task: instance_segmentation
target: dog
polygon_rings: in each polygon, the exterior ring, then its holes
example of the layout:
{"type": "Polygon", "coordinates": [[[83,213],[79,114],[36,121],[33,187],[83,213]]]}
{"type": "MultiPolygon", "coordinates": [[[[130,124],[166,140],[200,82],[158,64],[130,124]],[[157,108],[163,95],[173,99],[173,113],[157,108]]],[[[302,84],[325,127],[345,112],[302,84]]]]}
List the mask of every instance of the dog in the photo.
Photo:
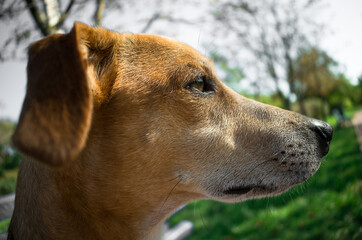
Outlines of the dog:
{"type": "Polygon", "coordinates": [[[69,34],[54,34],[30,45],[27,71],[28,81],[26,94],[18,124],[12,138],[13,144],[24,156],[19,171],[14,212],[9,229],[9,239],[158,239],[162,234],[162,224],[175,210],[191,201],[199,199],[209,199],[225,202],[235,202],[278,195],[311,177],[320,166],[321,158],[328,153],[333,131],[330,124],[248,99],[234,92],[222,83],[216,75],[211,61],[189,46],[171,39],[153,35],[121,34],[76,22],[69,34]]]}

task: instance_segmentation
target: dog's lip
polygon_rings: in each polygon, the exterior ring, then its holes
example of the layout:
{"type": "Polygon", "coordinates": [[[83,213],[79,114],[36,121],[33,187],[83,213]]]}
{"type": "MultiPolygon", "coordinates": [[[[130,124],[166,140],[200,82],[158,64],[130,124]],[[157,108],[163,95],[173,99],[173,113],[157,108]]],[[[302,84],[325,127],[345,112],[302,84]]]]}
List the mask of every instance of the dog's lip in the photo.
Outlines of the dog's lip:
{"type": "Polygon", "coordinates": [[[229,195],[243,195],[248,193],[253,190],[263,190],[261,191],[272,190],[267,187],[262,185],[250,185],[244,186],[246,185],[241,185],[239,186],[235,186],[231,187],[224,191],[224,194],[229,195]]]}

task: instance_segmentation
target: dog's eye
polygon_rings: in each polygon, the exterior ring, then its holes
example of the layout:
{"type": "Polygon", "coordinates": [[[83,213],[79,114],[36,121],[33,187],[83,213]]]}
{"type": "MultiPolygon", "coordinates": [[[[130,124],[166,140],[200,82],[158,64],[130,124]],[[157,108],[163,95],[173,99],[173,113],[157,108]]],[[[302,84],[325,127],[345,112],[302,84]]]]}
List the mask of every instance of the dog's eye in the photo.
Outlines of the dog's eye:
{"type": "Polygon", "coordinates": [[[206,81],[204,77],[198,77],[197,79],[187,85],[186,86],[185,88],[189,90],[204,93],[209,93],[214,91],[212,85],[206,81]]]}
{"type": "Polygon", "coordinates": [[[198,78],[198,79],[188,85],[191,88],[189,89],[196,90],[197,90],[201,92],[204,92],[204,89],[205,83],[203,78],[198,78]]]}

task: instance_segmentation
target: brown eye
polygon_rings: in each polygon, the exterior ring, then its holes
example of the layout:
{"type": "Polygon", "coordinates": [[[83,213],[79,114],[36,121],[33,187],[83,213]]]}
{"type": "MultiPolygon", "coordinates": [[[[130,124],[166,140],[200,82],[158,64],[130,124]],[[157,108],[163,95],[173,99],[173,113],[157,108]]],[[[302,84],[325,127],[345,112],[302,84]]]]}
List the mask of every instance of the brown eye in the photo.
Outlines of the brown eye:
{"type": "Polygon", "coordinates": [[[186,85],[185,88],[193,92],[205,94],[211,94],[215,92],[215,88],[213,83],[210,81],[209,81],[204,77],[197,77],[196,80],[193,81],[186,85]]]}
{"type": "Polygon", "coordinates": [[[203,79],[204,78],[198,78],[198,79],[188,85],[191,90],[197,90],[201,92],[204,92],[204,89],[205,83],[203,79]]]}

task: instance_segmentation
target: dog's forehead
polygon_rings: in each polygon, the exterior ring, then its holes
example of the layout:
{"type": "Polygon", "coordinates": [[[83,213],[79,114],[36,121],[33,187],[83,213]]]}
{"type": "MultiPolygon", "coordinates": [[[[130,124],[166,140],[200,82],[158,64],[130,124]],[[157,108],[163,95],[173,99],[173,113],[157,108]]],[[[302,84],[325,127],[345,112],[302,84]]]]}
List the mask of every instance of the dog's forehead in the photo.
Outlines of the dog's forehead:
{"type": "Polygon", "coordinates": [[[119,42],[117,55],[120,69],[118,72],[123,75],[123,79],[126,76],[135,79],[140,79],[158,84],[163,83],[166,85],[174,83],[180,85],[202,73],[213,77],[216,76],[212,62],[206,57],[188,45],[172,39],[160,36],[144,34],[122,34],[122,40],[119,42]]]}
{"type": "Polygon", "coordinates": [[[211,63],[209,59],[190,46],[188,45],[168,37],[146,34],[124,34],[124,40],[123,44],[129,48],[127,49],[142,56],[147,54],[149,58],[157,58],[158,61],[166,60],[170,61],[181,61],[183,60],[198,63],[201,65],[208,65],[211,63]]]}

